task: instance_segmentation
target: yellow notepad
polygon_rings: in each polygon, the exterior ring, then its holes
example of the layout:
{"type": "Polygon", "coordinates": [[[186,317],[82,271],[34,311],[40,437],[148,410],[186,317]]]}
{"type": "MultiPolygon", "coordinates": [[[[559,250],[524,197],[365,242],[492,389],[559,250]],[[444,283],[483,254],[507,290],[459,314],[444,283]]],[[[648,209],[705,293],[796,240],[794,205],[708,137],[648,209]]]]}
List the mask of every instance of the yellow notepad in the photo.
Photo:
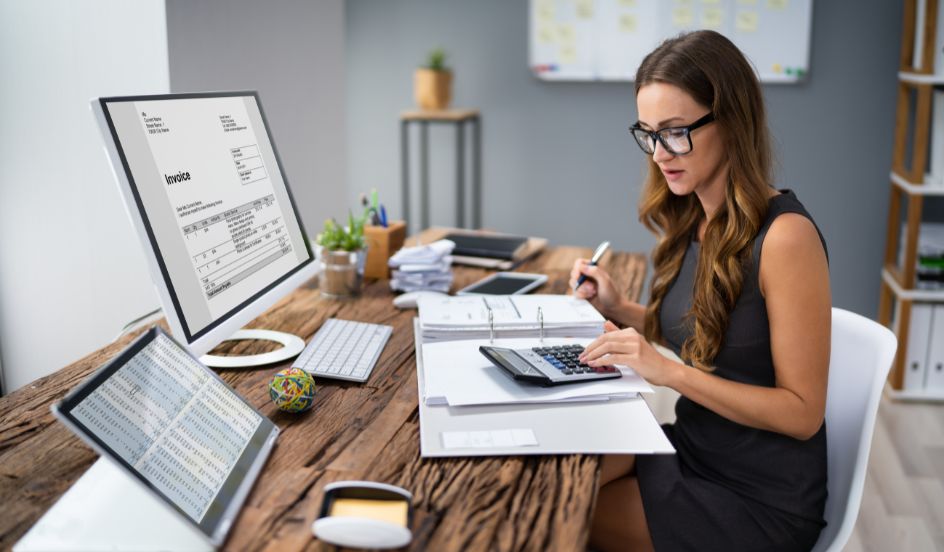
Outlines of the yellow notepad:
{"type": "Polygon", "coordinates": [[[408,502],[398,500],[381,500],[346,498],[338,498],[333,501],[329,517],[357,517],[374,519],[389,522],[403,527],[407,526],[408,502]]]}

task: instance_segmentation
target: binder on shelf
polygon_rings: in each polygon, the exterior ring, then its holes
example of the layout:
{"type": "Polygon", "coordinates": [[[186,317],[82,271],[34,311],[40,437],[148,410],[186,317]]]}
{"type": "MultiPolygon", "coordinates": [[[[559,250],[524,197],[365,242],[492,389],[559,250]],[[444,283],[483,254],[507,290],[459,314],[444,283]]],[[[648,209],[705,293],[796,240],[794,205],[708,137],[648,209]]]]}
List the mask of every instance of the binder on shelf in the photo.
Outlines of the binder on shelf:
{"type": "Polygon", "coordinates": [[[931,91],[933,96],[932,111],[932,125],[927,172],[925,176],[925,185],[940,187],[944,187],[944,91],[936,88],[931,91]]]}
{"type": "Polygon", "coordinates": [[[910,391],[918,391],[925,389],[925,379],[927,372],[929,349],[929,340],[932,328],[934,305],[927,303],[913,303],[911,310],[908,341],[905,353],[904,376],[903,388],[910,391]]]}
{"type": "Polygon", "coordinates": [[[927,361],[927,372],[925,382],[925,391],[940,393],[944,391],[944,304],[938,304],[934,306],[933,318],[929,340],[929,349],[927,361]]]}

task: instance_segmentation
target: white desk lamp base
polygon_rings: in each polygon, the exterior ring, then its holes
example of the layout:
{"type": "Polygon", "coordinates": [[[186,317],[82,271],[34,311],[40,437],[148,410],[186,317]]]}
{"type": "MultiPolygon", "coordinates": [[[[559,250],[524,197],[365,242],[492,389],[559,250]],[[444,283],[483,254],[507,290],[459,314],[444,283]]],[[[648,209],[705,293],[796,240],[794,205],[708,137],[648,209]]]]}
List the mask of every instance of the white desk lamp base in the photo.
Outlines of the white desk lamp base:
{"type": "Polygon", "coordinates": [[[261,340],[280,342],[283,347],[271,352],[244,356],[228,356],[204,355],[199,359],[206,366],[218,368],[251,368],[271,364],[292,358],[301,353],[305,346],[305,342],[299,337],[295,335],[271,330],[243,329],[236,332],[224,341],[261,340]]]}

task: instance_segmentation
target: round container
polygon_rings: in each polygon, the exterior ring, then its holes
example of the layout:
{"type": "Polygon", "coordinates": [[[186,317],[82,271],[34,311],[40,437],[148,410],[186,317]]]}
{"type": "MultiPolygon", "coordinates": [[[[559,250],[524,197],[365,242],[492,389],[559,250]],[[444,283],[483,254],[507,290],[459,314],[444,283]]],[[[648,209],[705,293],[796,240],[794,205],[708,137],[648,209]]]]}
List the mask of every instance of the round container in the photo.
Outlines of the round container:
{"type": "Polygon", "coordinates": [[[367,248],[354,251],[331,251],[319,248],[319,261],[321,265],[321,271],[319,275],[319,287],[322,295],[334,298],[349,298],[359,295],[362,286],[364,270],[367,254],[367,248]]]}

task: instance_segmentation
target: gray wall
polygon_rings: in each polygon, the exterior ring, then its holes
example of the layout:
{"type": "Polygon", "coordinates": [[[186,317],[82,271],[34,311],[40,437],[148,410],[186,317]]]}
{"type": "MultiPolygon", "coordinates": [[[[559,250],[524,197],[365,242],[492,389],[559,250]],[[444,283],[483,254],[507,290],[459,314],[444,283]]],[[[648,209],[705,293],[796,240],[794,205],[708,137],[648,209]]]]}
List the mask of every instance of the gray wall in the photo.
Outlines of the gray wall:
{"type": "MultiPolygon", "coordinates": [[[[455,73],[453,106],[481,108],[483,116],[483,225],[496,230],[547,236],[553,243],[592,246],[606,238],[623,250],[648,251],[655,242],[636,220],[636,205],[645,164],[625,128],[636,116],[631,83],[548,83],[532,78],[527,67],[527,2],[502,0],[347,0],[347,127],[349,194],[377,186],[396,217],[399,211],[398,112],[412,106],[412,72],[432,47],[444,46],[455,73]]],[[[794,189],[820,225],[830,249],[834,305],[872,316],[876,315],[886,218],[902,8],[899,2],[830,0],[814,2],[810,81],[801,85],[764,85],[779,160],[778,185],[794,189]]],[[[433,224],[453,224],[453,134],[442,127],[431,132],[433,224]]]]}
{"type": "Polygon", "coordinates": [[[344,0],[274,0],[263,2],[248,0],[167,0],[168,53],[171,91],[176,92],[215,90],[258,90],[283,166],[307,232],[314,236],[327,217],[343,215],[347,208],[344,120],[344,0]]]}

